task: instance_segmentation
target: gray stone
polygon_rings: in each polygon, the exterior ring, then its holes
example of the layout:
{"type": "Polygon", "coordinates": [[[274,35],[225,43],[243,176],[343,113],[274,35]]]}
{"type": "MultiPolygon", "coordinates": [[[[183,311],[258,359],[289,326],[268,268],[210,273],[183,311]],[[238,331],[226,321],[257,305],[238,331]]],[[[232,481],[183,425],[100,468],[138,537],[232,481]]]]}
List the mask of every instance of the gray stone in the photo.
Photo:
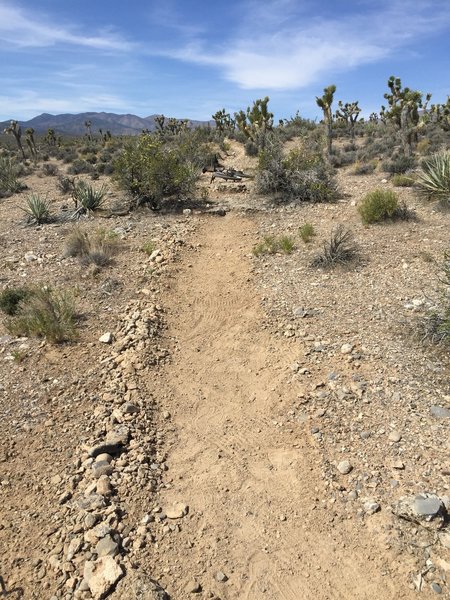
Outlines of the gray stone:
{"type": "Polygon", "coordinates": [[[375,514],[377,512],[381,510],[381,508],[380,504],[373,500],[368,500],[363,505],[365,513],[369,515],[375,514]]]}
{"type": "Polygon", "coordinates": [[[106,505],[104,498],[98,494],[91,494],[86,497],[82,497],[77,500],[77,504],[80,509],[88,511],[92,511],[104,508],[106,505]]]}
{"type": "Polygon", "coordinates": [[[441,407],[439,406],[435,405],[431,407],[431,413],[433,417],[438,418],[450,418],[450,410],[447,408],[441,407]]]}
{"type": "Polygon", "coordinates": [[[87,561],[84,566],[84,571],[83,575],[85,580],[94,599],[99,600],[105,597],[111,589],[119,580],[124,574],[123,568],[110,556],[104,556],[95,561],[87,561]]]}
{"type": "Polygon", "coordinates": [[[106,344],[111,344],[114,338],[112,333],[110,332],[108,332],[104,334],[99,338],[99,342],[106,344]]]}
{"type": "Polygon", "coordinates": [[[96,545],[95,550],[96,554],[100,557],[107,556],[114,556],[118,553],[119,549],[118,544],[114,541],[110,535],[106,535],[106,536],[99,540],[99,541],[96,545]]]}
{"type": "Polygon", "coordinates": [[[228,579],[227,575],[225,574],[221,571],[217,571],[215,575],[216,582],[217,581],[223,583],[227,581],[228,579]]]}
{"type": "Polygon", "coordinates": [[[418,494],[415,498],[413,506],[413,510],[417,516],[433,518],[442,512],[445,508],[442,502],[439,497],[431,494],[418,494]]]}
{"type": "Polygon", "coordinates": [[[338,471],[342,474],[348,474],[352,471],[353,467],[349,461],[345,460],[340,462],[337,466],[338,471]]]}
{"type": "Polygon", "coordinates": [[[438,584],[434,582],[433,581],[430,585],[431,588],[433,592],[434,592],[437,594],[441,594],[442,592],[442,587],[438,584]]]}
{"type": "Polygon", "coordinates": [[[114,471],[114,467],[112,465],[105,461],[99,461],[101,462],[97,462],[92,465],[92,473],[94,477],[98,479],[99,478],[105,475],[107,476],[111,475],[114,471]]]}

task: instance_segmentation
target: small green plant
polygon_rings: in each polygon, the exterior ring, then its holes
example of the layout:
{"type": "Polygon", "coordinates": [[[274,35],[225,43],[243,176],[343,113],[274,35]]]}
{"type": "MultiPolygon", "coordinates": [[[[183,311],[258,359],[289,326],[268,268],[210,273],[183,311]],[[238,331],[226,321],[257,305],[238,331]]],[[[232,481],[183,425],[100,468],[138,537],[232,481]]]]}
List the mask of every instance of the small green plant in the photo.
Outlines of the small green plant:
{"type": "Polygon", "coordinates": [[[360,214],[364,224],[369,224],[374,223],[391,218],[393,217],[398,207],[398,198],[395,192],[387,190],[376,189],[365,196],[358,207],[358,211],[360,214]]]}
{"type": "Polygon", "coordinates": [[[59,176],[58,179],[57,186],[61,193],[64,194],[72,193],[74,190],[75,184],[75,180],[76,179],[63,176],[59,176]]]}
{"type": "Polygon", "coordinates": [[[415,161],[413,157],[401,155],[396,158],[382,162],[382,167],[383,171],[393,174],[403,174],[415,167],[415,161]]]}
{"type": "Polygon", "coordinates": [[[0,294],[0,309],[6,314],[10,316],[14,315],[18,312],[21,301],[22,302],[29,297],[32,292],[29,288],[22,287],[14,288],[10,288],[6,287],[0,294]]]}
{"type": "Polygon", "coordinates": [[[0,198],[5,197],[20,191],[25,187],[18,179],[20,172],[20,167],[10,158],[6,156],[0,156],[0,198]]]}
{"type": "Polygon", "coordinates": [[[74,188],[72,193],[75,204],[78,207],[77,212],[82,213],[92,212],[99,209],[104,203],[106,199],[106,189],[104,185],[99,189],[96,189],[88,183],[82,180],[75,183],[74,188]]]}
{"type": "Polygon", "coordinates": [[[78,257],[81,263],[86,266],[92,264],[98,267],[108,266],[117,250],[117,234],[107,230],[99,229],[93,235],[89,235],[77,227],[69,236],[66,241],[65,247],[64,256],[69,257],[78,257]]]}
{"type": "Polygon", "coordinates": [[[58,167],[56,164],[50,163],[44,163],[42,167],[42,173],[47,176],[56,176],[58,173],[58,167]]]}
{"type": "Polygon", "coordinates": [[[59,290],[54,290],[48,287],[36,288],[27,299],[20,303],[19,309],[16,314],[8,319],[4,325],[11,334],[21,336],[32,336],[43,337],[54,344],[75,339],[76,335],[75,309],[72,296],[67,291],[59,290]]]}
{"type": "Polygon", "coordinates": [[[26,202],[26,207],[22,209],[27,215],[27,222],[30,224],[34,224],[39,225],[49,221],[51,217],[50,216],[50,203],[47,198],[43,198],[38,194],[32,194],[27,197],[26,202]]]}
{"type": "Polygon", "coordinates": [[[393,176],[392,175],[391,181],[394,187],[409,187],[413,186],[415,182],[413,178],[402,174],[397,174],[393,176]]]}
{"type": "Polygon", "coordinates": [[[11,355],[14,361],[18,363],[22,363],[25,359],[27,355],[27,353],[25,351],[16,349],[18,350],[13,350],[11,353],[11,355]]]}
{"type": "Polygon", "coordinates": [[[288,254],[292,253],[295,248],[295,244],[293,240],[290,236],[285,235],[278,238],[274,236],[266,235],[268,236],[264,236],[263,240],[256,245],[253,250],[253,254],[256,256],[271,254],[282,253],[288,254]]]}
{"type": "Polygon", "coordinates": [[[304,243],[309,243],[311,240],[316,234],[314,228],[312,224],[307,222],[307,223],[303,224],[299,229],[299,234],[304,243]]]}
{"type": "Polygon", "coordinates": [[[149,240],[142,245],[141,250],[146,254],[150,256],[157,248],[155,242],[151,240],[149,240]]]}
{"type": "Polygon", "coordinates": [[[356,260],[360,251],[354,239],[353,233],[340,224],[333,230],[329,239],[324,242],[322,252],[313,259],[312,266],[316,267],[331,268],[339,264],[345,264],[356,260]]]}
{"type": "Polygon", "coordinates": [[[450,252],[444,253],[444,261],[442,267],[442,275],[439,280],[442,286],[441,291],[441,299],[440,304],[431,311],[424,320],[422,324],[423,335],[423,339],[428,339],[435,343],[443,343],[450,344],[450,252]]]}
{"type": "Polygon", "coordinates": [[[443,206],[450,207],[450,151],[445,151],[433,155],[427,158],[422,161],[422,169],[417,178],[418,190],[421,195],[431,200],[438,200],[443,206]]]}

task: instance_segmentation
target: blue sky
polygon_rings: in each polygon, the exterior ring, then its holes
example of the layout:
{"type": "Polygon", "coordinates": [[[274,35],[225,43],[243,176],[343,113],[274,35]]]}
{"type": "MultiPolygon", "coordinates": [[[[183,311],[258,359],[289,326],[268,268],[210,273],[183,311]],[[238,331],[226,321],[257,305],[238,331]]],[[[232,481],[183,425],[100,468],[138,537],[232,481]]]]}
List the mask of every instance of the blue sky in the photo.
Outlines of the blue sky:
{"type": "Polygon", "coordinates": [[[314,100],[329,83],[337,85],[336,100],[351,101],[358,100],[365,115],[380,109],[389,75],[400,76],[404,85],[433,94],[433,102],[443,102],[450,93],[450,0],[259,0],[229,0],[226,4],[196,0],[131,0],[127,2],[112,0],[0,0],[0,119],[28,119],[43,112],[55,114],[100,111],[135,114],[145,116],[157,113],[194,119],[209,119],[212,113],[223,107],[232,113],[267,95],[276,118],[291,117],[298,110],[303,117],[314,118],[320,114],[314,100]]]}

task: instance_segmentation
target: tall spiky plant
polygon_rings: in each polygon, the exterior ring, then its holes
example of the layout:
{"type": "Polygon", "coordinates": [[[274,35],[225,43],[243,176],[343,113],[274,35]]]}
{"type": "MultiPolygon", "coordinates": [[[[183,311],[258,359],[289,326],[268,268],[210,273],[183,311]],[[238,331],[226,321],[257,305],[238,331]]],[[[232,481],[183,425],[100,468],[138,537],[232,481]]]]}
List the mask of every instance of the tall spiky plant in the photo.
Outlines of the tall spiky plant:
{"type": "Polygon", "coordinates": [[[361,109],[358,105],[358,101],[343,104],[343,103],[340,99],[338,103],[339,108],[336,112],[336,118],[340,119],[346,123],[351,137],[352,142],[354,142],[355,136],[355,125],[359,116],[361,109]]]}
{"type": "Polygon", "coordinates": [[[333,125],[333,118],[332,105],[334,98],[334,94],[336,91],[336,87],[334,84],[324,88],[324,93],[322,97],[316,97],[316,102],[318,106],[322,109],[324,117],[324,122],[326,127],[327,143],[327,153],[330,158],[332,151],[333,125]]]}

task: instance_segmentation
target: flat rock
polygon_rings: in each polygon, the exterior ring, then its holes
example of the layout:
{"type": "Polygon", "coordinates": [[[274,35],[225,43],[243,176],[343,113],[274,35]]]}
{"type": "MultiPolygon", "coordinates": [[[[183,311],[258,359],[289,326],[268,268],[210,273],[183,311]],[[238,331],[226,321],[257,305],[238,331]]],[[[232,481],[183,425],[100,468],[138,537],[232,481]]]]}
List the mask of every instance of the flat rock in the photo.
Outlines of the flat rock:
{"type": "Polygon", "coordinates": [[[161,586],[147,575],[145,573],[132,571],[130,570],[125,578],[122,578],[117,585],[115,592],[116,599],[131,600],[170,600],[169,596],[161,586]]]}
{"type": "Polygon", "coordinates": [[[401,434],[397,431],[391,431],[388,437],[389,441],[393,442],[394,443],[398,443],[402,438],[401,434]]]}
{"type": "Polygon", "coordinates": [[[412,496],[407,496],[400,498],[398,502],[393,508],[393,512],[398,516],[405,519],[422,525],[429,528],[440,528],[444,523],[447,512],[444,503],[439,497],[434,494],[425,492],[412,496]]]}
{"type": "Polygon", "coordinates": [[[431,413],[433,417],[438,418],[450,418],[450,411],[448,408],[440,407],[442,406],[433,405],[430,410],[431,413]]]}
{"type": "Polygon", "coordinates": [[[113,341],[114,337],[112,333],[110,332],[106,332],[99,338],[99,342],[106,344],[111,344],[113,341]]]}
{"type": "Polygon", "coordinates": [[[227,581],[228,579],[227,575],[221,571],[217,571],[215,575],[216,582],[217,581],[223,583],[227,581]]]}
{"type": "Polygon", "coordinates": [[[193,580],[188,582],[185,588],[185,592],[187,593],[191,593],[195,594],[199,593],[203,590],[202,589],[201,585],[197,582],[193,580]]]}
{"type": "Polygon", "coordinates": [[[114,556],[118,553],[119,549],[118,544],[114,541],[110,535],[106,535],[106,536],[99,540],[95,547],[95,551],[98,557],[109,556],[114,556]]]}
{"type": "Polygon", "coordinates": [[[104,556],[95,561],[87,561],[84,566],[84,571],[83,575],[85,580],[94,599],[99,600],[105,597],[111,589],[119,580],[124,574],[123,568],[110,556],[104,556]]]}
{"type": "Polygon", "coordinates": [[[344,354],[350,354],[353,350],[354,346],[352,344],[346,343],[341,346],[341,353],[344,354]]]}
{"type": "Polygon", "coordinates": [[[168,519],[179,519],[183,517],[188,514],[189,508],[187,504],[180,502],[175,502],[164,511],[168,519]]]}

